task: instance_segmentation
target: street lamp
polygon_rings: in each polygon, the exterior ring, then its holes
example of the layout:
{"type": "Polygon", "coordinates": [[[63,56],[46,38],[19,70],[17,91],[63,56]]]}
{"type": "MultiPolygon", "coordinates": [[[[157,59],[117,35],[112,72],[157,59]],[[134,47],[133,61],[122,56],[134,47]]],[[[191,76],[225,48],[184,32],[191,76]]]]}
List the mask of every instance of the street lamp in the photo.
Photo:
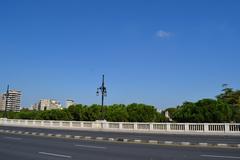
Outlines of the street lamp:
{"type": "Polygon", "coordinates": [[[102,75],[102,85],[98,88],[97,89],[96,95],[99,96],[100,93],[101,95],[101,99],[102,97],[101,101],[101,105],[102,119],[104,118],[103,113],[104,100],[104,96],[105,98],[107,96],[107,92],[104,82],[104,75],[102,75]]]}

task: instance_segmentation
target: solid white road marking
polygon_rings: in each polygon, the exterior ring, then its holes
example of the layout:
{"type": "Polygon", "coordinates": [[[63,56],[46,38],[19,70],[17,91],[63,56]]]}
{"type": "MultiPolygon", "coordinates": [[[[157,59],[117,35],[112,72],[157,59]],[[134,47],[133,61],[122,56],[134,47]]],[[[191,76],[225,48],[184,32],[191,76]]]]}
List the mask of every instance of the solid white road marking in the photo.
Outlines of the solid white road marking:
{"type": "Polygon", "coordinates": [[[154,144],[158,144],[158,141],[156,140],[149,140],[148,143],[154,144]]]}
{"type": "Polygon", "coordinates": [[[17,140],[22,140],[22,138],[12,137],[3,137],[4,139],[17,140]]]}
{"type": "Polygon", "coordinates": [[[181,145],[190,145],[192,143],[188,142],[181,142],[181,145]]]}
{"type": "Polygon", "coordinates": [[[173,144],[173,141],[164,141],[165,144],[173,144]]]}
{"type": "Polygon", "coordinates": [[[225,144],[217,144],[217,146],[222,147],[227,147],[229,145],[225,144]]]}
{"type": "Polygon", "coordinates": [[[72,156],[66,155],[57,154],[53,153],[43,152],[38,152],[38,154],[46,155],[51,156],[59,157],[66,158],[72,158],[72,156]]]}
{"type": "Polygon", "coordinates": [[[240,159],[240,157],[231,156],[227,156],[213,155],[199,155],[202,157],[207,157],[216,158],[220,158],[233,159],[240,159]]]}
{"type": "Polygon", "coordinates": [[[208,146],[208,143],[199,143],[199,145],[204,146],[208,146]]]}
{"type": "Polygon", "coordinates": [[[100,149],[106,149],[106,147],[97,146],[83,145],[74,145],[77,147],[89,148],[100,149]]]}
{"type": "Polygon", "coordinates": [[[141,143],[143,141],[141,140],[137,140],[137,139],[133,141],[136,143],[141,143]]]}

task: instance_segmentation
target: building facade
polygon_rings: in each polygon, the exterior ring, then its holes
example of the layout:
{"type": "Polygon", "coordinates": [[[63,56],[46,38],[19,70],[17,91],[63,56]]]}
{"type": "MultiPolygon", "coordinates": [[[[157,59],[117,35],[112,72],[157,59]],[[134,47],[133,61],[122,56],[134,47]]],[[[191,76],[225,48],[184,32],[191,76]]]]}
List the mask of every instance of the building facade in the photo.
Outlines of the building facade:
{"type": "Polygon", "coordinates": [[[5,100],[6,105],[3,107],[6,107],[6,111],[8,111],[19,112],[21,109],[21,91],[13,90],[9,90],[9,92],[7,96],[6,97],[6,102],[5,100]]]}
{"type": "Polygon", "coordinates": [[[33,111],[34,110],[38,110],[41,111],[48,110],[57,109],[61,109],[62,107],[60,103],[61,102],[56,101],[58,100],[48,99],[42,99],[37,103],[32,106],[33,111]]]}
{"type": "Polygon", "coordinates": [[[67,101],[66,99],[66,108],[68,108],[70,106],[75,105],[75,104],[74,100],[72,100],[68,99],[67,101]]]}
{"type": "Polygon", "coordinates": [[[5,94],[0,94],[0,111],[5,111],[6,102],[6,98],[5,94]]]}

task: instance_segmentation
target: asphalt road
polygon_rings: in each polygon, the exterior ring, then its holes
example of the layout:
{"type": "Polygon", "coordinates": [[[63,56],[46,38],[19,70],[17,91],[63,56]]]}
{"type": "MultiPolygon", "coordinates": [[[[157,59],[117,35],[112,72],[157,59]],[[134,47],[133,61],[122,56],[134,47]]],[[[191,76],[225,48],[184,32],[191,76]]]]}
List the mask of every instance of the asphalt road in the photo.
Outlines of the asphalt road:
{"type": "Polygon", "coordinates": [[[186,147],[163,146],[155,145],[134,144],[116,143],[102,142],[86,141],[66,139],[50,138],[39,137],[22,135],[15,135],[3,133],[0,133],[0,159],[7,160],[68,160],[66,159],[80,160],[146,160],[203,160],[240,159],[240,153],[239,149],[215,148],[208,148],[186,147]]]}
{"type": "Polygon", "coordinates": [[[202,143],[219,144],[223,143],[230,144],[240,144],[240,135],[238,136],[218,136],[210,135],[212,136],[204,135],[191,135],[171,134],[157,134],[137,133],[126,133],[120,132],[122,133],[114,132],[93,131],[75,130],[62,130],[54,129],[36,128],[16,127],[0,126],[0,129],[11,130],[29,132],[39,132],[49,134],[49,133],[54,134],[63,134],[67,135],[67,134],[75,136],[81,136],[102,137],[121,138],[132,139],[151,140],[168,141],[181,142],[202,143]]]}

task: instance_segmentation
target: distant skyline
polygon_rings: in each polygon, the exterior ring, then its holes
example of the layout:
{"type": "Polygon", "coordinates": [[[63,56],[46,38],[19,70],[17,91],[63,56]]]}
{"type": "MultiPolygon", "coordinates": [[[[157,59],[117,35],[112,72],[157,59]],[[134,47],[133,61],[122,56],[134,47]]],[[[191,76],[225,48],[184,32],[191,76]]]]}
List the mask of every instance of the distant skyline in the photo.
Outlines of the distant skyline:
{"type": "Polygon", "coordinates": [[[174,107],[185,101],[196,101],[202,98],[213,98],[222,91],[221,85],[225,83],[236,89],[240,87],[240,76],[239,72],[240,66],[240,19],[240,1],[214,0],[179,1],[175,0],[164,1],[156,0],[120,0],[104,0],[100,1],[94,0],[86,1],[48,0],[35,1],[27,0],[21,1],[0,1],[0,93],[5,92],[8,83],[12,89],[22,90],[22,106],[30,106],[41,99],[48,98],[58,99],[62,104],[68,99],[73,99],[76,103],[89,104],[100,104],[101,100],[96,95],[96,89],[101,85],[101,75],[105,74],[108,94],[106,104],[121,103],[125,104],[134,103],[143,103],[153,105],[159,108],[174,107]]]}

